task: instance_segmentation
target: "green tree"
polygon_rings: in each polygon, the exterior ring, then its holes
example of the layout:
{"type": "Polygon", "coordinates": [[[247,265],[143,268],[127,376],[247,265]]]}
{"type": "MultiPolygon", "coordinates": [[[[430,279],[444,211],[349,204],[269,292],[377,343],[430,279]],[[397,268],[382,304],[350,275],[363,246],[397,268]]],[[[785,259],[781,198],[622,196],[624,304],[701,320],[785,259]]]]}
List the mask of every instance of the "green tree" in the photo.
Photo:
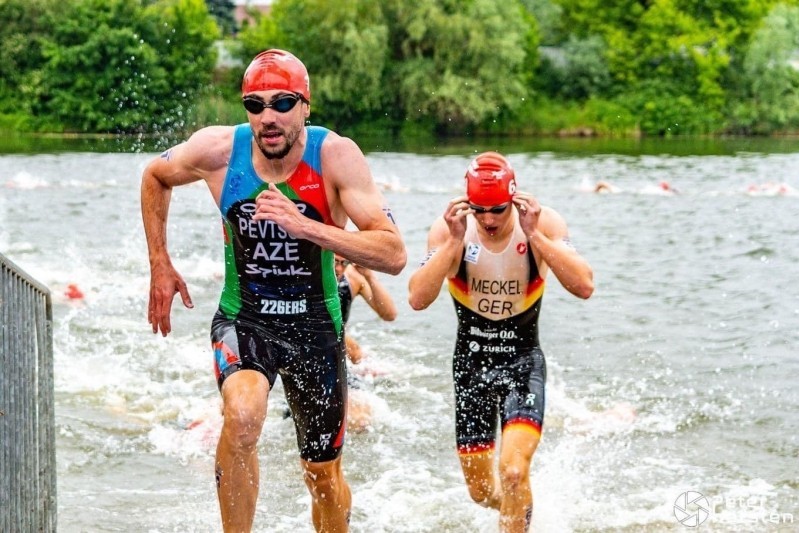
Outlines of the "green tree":
{"type": "MultiPolygon", "coordinates": [[[[289,50],[303,60],[309,71],[314,112],[316,117],[336,128],[376,116],[383,107],[386,88],[383,83],[388,55],[388,32],[379,0],[349,0],[338,2],[323,0],[280,0],[273,5],[271,21],[261,21],[259,25],[267,35],[271,32],[275,45],[289,50]],[[274,31],[273,23],[279,27],[279,31],[274,31]]],[[[262,49],[272,45],[265,41],[262,49]]]]}
{"type": "Polygon", "coordinates": [[[386,85],[396,90],[394,105],[408,121],[432,120],[439,132],[461,132],[483,121],[520,107],[529,95],[528,84],[537,56],[537,27],[520,1],[496,2],[492,0],[455,1],[451,0],[420,0],[411,4],[400,0],[390,0],[382,3],[390,24],[392,64],[386,85]]]}
{"type": "Polygon", "coordinates": [[[279,0],[273,4],[269,17],[256,17],[256,23],[243,29],[239,36],[241,59],[245,65],[260,51],[271,48],[282,48],[295,53],[305,64],[310,73],[312,102],[312,121],[338,129],[356,126],[360,129],[386,129],[393,118],[384,111],[394,91],[385,85],[385,74],[389,59],[388,32],[378,0],[347,0],[342,2],[279,0]]]}
{"type": "Polygon", "coordinates": [[[563,25],[562,13],[563,9],[555,0],[521,0],[528,12],[532,14],[536,20],[541,44],[545,46],[554,46],[560,44],[566,38],[567,34],[563,25]]]}
{"type": "Polygon", "coordinates": [[[230,0],[205,0],[208,11],[214,18],[221,32],[225,35],[231,35],[236,32],[237,27],[234,15],[235,7],[234,3],[230,0]]]}
{"type": "Polygon", "coordinates": [[[143,131],[179,123],[186,106],[210,78],[214,55],[210,47],[215,36],[215,26],[201,0],[163,0],[144,8],[142,2],[125,0],[67,0],[48,13],[49,33],[43,44],[44,64],[36,74],[35,93],[37,115],[42,122],[59,124],[71,131],[143,131]]]}
{"type": "Polygon", "coordinates": [[[166,73],[157,67],[157,54],[136,29],[120,23],[125,20],[128,24],[142,20],[142,11],[139,3],[120,0],[71,0],[62,4],[59,9],[48,13],[52,30],[44,44],[45,62],[39,73],[37,93],[39,116],[43,121],[59,123],[70,131],[129,131],[142,128],[156,112],[157,106],[155,100],[147,97],[149,88],[158,87],[162,91],[166,84],[166,73]]]}
{"type": "Polygon", "coordinates": [[[571,35],[562,47],[552,48],[547,48],[547,59],[542,65],[542,70],[538,84],[549,95],[568,100],[584,101],[592,97],[600,96],[606,93],[611,85],[611,78],[606,59],[606,47],[601,37],[596,35],[581,39],[571,35]]]}
{"type": "Polygon", "coordinates": [[[272,13],[241,33],[242,50],[248,61],[256,52],[273,46],[290,50],[303,60],[310,72],[315,119],[337,126],[376,121],[397,126],[410,122],[443,131],[458,131],[520,104],[528,93],[526,84],[536,65],[538,40],[535,21],[518,1],[497,3],[492,0],[423,0],[412,4],[399,0],[349,0],[338,2],[319,0],[278,0],[273,6],[272,13]]]}
{"type": "Polygon", "coordinates": [[[799,128],[799,7],[779,4],[769,14],[764,20],[761,27],[755,32],[743,63],[745,88],[746,92],[743,100],[735,102],[733,114],[738,129],[752,133],[769,133],[775,131],[799,128]]]}
{"type": "Polygon", "coordinates": [[[158,54],[158,67],[166,71],[170,85],[163,93],[157,94],[159,106],[158,114],[171,127],[183,127],[189,109],[211,82],[217,54],[213,44],[220,34],[214,19],[210,16],[204,0],[160,0],[144,10],[144,21],[157,20],[158,24],[155,31],[147,40],[158,54]]]}
{"type": "Polygon", "coordinates": [[[642,130],[647,133],[661,134],[675,131],[677,124],[681,133],[712,130],[721,127],[721,115],[726,99],[723,82],[732,54],[727,26],[711,16],[716,11],[699,9],[695,0],[659,0],[645,1],[617,0],[601,3],[596,0],[561,0],[567,25],[579,35],[600,35],[607,44],[606,59],[620,101],[633,106],[631,111],[641,118],[642,130]],[[691,115],[701,113],[701,117],[691,115]]]}
{"type": "Polygon", "coordinates": [[[31,112],[28,97],[32,90],[32,84],[35,77],[32,73],[43,63],[42,42],[49,29],[45,22],[45,13],[55,5],[55,0],[0,0],[0,20],[4,21],[0,26],[0,113],[10,113],[31,112]]]}

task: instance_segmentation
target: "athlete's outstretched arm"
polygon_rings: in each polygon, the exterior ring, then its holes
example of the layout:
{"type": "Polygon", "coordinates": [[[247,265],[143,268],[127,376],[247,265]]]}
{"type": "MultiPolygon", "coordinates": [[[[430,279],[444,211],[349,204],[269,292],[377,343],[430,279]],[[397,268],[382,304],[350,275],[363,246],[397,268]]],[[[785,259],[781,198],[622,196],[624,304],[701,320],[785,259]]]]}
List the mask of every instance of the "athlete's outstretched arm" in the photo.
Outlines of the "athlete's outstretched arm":
{"type": "Polygon", "coordinates": [[[167,245],[167,221],[172,188],[206,178],[210,175],[209,169],[218,164],[210,145],[218,143],[221,134],[224,139],[224,132],[219,128],[207,128],[196,133],[187,141],[166,151],[149,163],[143,172],[141,186],[141,210],[148,250],[151,275],[148,309],[148,320],[155,334],[160,330],[164,337],[171,331],[171,306],[175,294],[179,292],[184,305],[190,309],[193,305],[186,284],[171,262],[167,245]]]}
{"type": "Polygon", "coordinates": [[[335,197],[327,198],[335,215],[341,213],[352,221],[359,231],[350,231],[316,221],[301,215],[294,205],[272,184],[256,198],[257,207],[253,220],[272,220],[295,237],[309,240],[367,268],[396,275],[405,267],[407,255],[399,230],[391,218],[381,193],[374,183],[364,155],[353,141],[330,131],[322,147],[322,170],[325,180],[331,180],[335,197]]]}

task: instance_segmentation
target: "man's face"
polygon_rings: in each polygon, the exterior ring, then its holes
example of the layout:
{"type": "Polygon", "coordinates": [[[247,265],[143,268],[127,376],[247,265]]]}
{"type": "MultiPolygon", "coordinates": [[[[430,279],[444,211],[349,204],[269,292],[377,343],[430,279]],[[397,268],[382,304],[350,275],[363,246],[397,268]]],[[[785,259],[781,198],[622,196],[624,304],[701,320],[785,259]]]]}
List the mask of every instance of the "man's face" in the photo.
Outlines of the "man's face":
{"type": "Polygon", "coordinates": [[[272,90],[249,93],[244,96],[245,107],[255,141],[260,150],[267,159],[281,159],[287,155],[300,136],[306,120],[310,113],[310,106],[296,94],[282,90],[272,90]]]}
{"type": "Polygon", "coordinates": [[[337,278],[341,278],[346,268],[350,263],[350,262],[340,255],[336,254],[335,257],[335,272],[337,278]]]}

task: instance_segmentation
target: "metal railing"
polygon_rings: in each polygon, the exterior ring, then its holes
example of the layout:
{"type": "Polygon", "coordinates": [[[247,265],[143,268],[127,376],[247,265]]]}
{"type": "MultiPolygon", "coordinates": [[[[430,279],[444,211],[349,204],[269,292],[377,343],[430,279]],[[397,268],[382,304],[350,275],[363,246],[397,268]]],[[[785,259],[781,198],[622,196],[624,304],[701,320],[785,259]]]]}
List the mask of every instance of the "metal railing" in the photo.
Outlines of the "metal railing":
{"type": "Polygon", "coordinates": [[[52,305],[49,291],[0,253],[0,531],[13,533],[42,532],[55,532],[57,521],[52,316],[52,305]]]}

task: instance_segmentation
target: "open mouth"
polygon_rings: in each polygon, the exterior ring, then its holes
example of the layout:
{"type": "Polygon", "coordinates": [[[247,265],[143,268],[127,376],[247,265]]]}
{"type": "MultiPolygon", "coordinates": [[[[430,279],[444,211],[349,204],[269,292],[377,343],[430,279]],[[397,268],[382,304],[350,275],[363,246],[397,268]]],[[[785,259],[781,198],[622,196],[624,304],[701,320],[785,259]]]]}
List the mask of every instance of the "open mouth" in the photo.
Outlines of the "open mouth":
{"type": "Polygon", "coordinates": [[[269,130],[262,133],[261,137],[264,142],[268,144],[276,144],[281,140],[283,136],[281,131],[277,130],[269,130]]]}

